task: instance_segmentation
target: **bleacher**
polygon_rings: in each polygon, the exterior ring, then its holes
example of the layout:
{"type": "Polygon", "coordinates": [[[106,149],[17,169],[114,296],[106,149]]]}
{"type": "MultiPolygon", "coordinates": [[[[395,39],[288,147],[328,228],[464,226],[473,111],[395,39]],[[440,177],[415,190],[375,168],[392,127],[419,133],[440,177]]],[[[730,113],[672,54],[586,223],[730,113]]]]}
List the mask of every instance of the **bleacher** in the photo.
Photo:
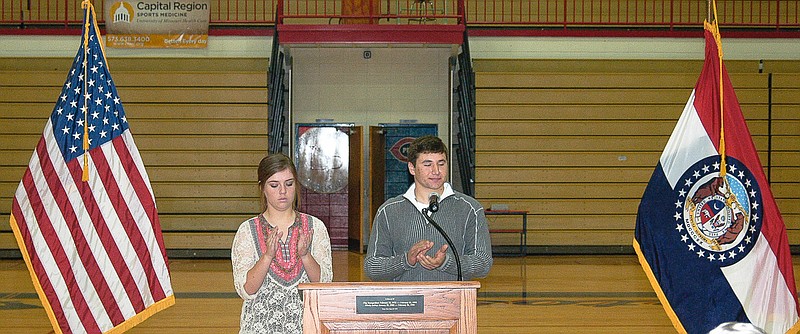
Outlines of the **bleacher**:
{"type": "MultiPolygon", "coordinates": [[[[699,76],[703,61],[655,60],[503,60],[479,59],[475,61],[477,93],[477,161],[476,196],[484,205],[505,204],[514,209],[529,211],[528,232],[529,252],[600,253],[629,252],[639,201],[669,137],[699,76]]],[[[800,117],[797,103],[800,93],[795,64],[791,62],[765,62],[763,74],[758,72],[758,61],[725,61],[765,171],[772,176],[772,188],[788,228],[790,240],[800,237],[800,167],[800,117]]],[[[492,216],[492,223],[497,229],[519,226],[518,218],[492,216]]],[[[518,236],[513,234],[494,234],[492,243],[510,245],[517,243],[518,236]]]]}
{"type": "MultiPolygon", "coordinates": [[[[173,256],[227,256],[236,229],[240,223],[259,211],[258,193],[255,167],[267,151],[267,59],[210,58],[196,59],[140,58],[119,58],[108,61],[135,139],[148,172],[156,198],[166,245],[173,256]]],[[[67,58],[44,58],[28,59],[6,58],[0,60],[0,160],[0,221],[0,250],[11,254],[17,247],[8,224],[12,198],[62,87],[72,60],[67,58]]]]}
{"type": "MultiPolygon", "coordinates": [[[[512,210],[529,210],[528,243],[530,252],[629,252],[638,203],[666,142],[697,79],[702,61],[658,60],[510,60],[476,59],[477,109],[477,160],[476,197],[485,206],[507,203],[512,210]]],[[[254,172],[257,162],[267,152],[266,59],[197,59],[121,58],[108,61],[131,124],[131,129],[149,173],[157,201],[166,244],[171,256],[226,256],[237,225],[260,210],[254,172]]],[[[792,241],[800,236],[800,65],[789,61],[766,61],[761,74],[757,61],[725,61],[736,91],[792,241]]],[[[0,220],[7,222],[13,194],[62,86],[71,60],[66,58],[0,59],[0,194],[0,220]]],[[[6,222],[0,225],[0,251],[14,255],[17,246],[6,222]]],[[[513,228],[519,223],[512,217],[493,216],[491,220],[495,229],[513,228]]],[[[513,234],[496,234],[492,241],[497,245],[516,245],[519,237],[513,234]]]]}

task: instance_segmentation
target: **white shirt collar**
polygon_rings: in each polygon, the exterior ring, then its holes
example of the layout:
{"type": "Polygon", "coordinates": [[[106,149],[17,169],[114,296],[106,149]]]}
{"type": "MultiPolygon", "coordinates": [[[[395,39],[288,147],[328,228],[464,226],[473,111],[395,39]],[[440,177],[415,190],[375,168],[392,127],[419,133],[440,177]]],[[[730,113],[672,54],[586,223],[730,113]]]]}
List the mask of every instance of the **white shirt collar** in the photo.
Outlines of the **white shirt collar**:
{"type": "MultiPolygon", "coordinates": [[[[427,208],[429,204],[420,203],[422,202],[417,201],[415,194],[415,190],[416,184],[412,183],[408,190],[404,193],[403,197],[407,199],[413,204],[414,204],[417,209],[421,211],[423,208],[427,208]]],[[[445,198],[449,196],[454,194],[454,191],[449,183],[445,182],[444,185],[443,193],[440,198],[440,201],[445,198]]]]}

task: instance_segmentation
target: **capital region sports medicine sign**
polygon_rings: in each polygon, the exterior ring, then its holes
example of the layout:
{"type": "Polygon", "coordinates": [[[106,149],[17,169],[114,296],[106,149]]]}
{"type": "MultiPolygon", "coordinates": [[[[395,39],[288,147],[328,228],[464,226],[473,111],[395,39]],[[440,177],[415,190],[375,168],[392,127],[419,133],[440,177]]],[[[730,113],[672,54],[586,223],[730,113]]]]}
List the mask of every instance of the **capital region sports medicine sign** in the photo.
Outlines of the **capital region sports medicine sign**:
{"type": "Polygon", "coordinates": [[[106,32],[106,43],[107,47],[130,48],[203,48],[207,47],[208,33],[210,0],[141,0],[135,1],[105,0],[104,13],[106,32]]]}

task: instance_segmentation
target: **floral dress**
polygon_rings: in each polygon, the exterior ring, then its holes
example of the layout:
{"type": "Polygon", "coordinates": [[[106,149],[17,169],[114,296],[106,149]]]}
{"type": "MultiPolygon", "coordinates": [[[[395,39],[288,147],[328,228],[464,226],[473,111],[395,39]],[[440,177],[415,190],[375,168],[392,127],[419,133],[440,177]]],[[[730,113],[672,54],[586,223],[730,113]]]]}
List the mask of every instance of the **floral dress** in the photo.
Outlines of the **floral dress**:
{"type": "Polygon", "coordinates": [[[241,224],[235,236],[232,248],[232,258],[234,285],[238,294],[244,299],[240,321],[240,333],[302,333],[302,318],[303,308],[297,288],[298,283],[310,282],[308,276],[297,253],[297,245],[300,232],[306,233],[310,231],[312,236],[310,248],[311,254],[320,266],[320,282],[332,282],[331,248],[328,233],[323,223],[317,218],[306,214],[298,213],[294,223],[289,227],[286,242],[280,242],[280,246],[261,287],[255,294],[250,295],[243,289],[247,273],[264,253],[266,245],[266,237],[275,227],[271,226],[262,215],[249,219],[241,224]]]}

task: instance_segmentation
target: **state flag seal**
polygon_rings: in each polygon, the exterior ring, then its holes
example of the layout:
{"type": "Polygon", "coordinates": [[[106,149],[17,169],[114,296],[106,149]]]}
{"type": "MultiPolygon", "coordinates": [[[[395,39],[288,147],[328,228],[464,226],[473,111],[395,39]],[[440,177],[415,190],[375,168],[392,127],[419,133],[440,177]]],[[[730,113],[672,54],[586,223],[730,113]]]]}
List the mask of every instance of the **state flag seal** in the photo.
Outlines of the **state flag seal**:
{"type": "Polygon", "coordinates": [[[681,241],[686,244],[689,251],[695,253],[698,258],[721,265],[729,265],[744,257],[753,246],[761,229],[761,193],[753,175],[744,164],[732,157],[726,157],[727,173],[721,177],[721,168],[720,156],[716,155],[700,160],[684,172],[681,185],[675,188],[677,197],[675,218],[678,222],[675,230],[681,241]]]}

